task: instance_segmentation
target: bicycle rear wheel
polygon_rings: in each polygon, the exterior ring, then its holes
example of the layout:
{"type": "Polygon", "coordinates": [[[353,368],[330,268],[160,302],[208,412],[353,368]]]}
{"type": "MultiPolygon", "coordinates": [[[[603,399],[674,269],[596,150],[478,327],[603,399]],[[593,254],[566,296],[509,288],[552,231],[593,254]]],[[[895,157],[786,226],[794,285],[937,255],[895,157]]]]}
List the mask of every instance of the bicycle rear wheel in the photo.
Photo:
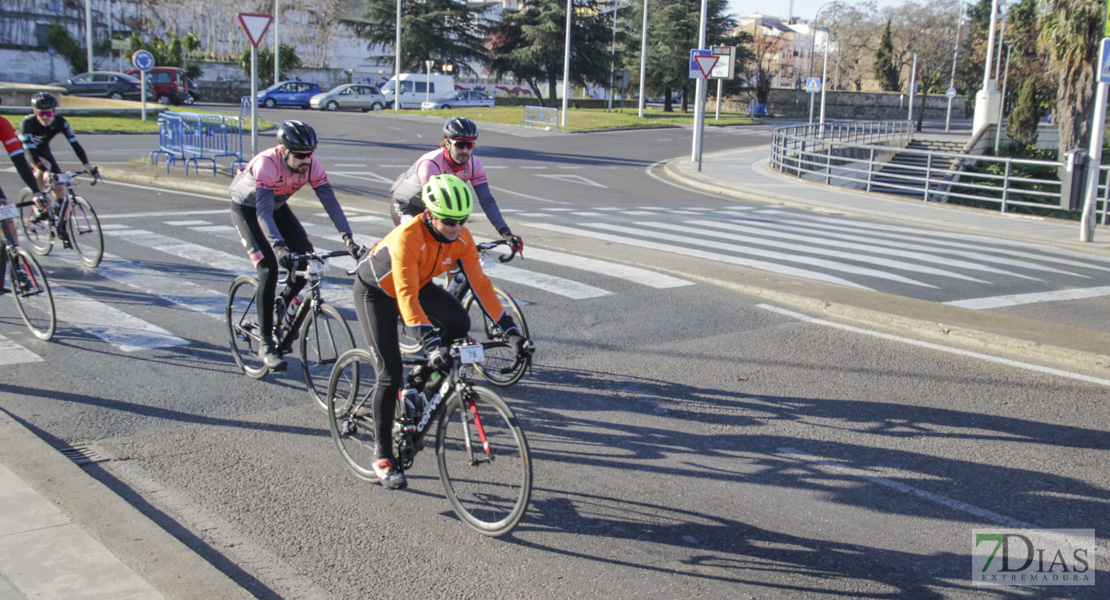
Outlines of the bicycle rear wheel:
{"type": "Polygon", "coordinates": [[[56,319],[55,306],[46,276],[30,253],[22,247],[15,247],[9,261],[10,269],[9,283],[22,318],[34,336],[42,340],[51,340],[56,330],[56,319]]]}
{"type": "Polygon", "coordinates": [[[371,413],[371,398],[376,382],[376,362],[370,353],[361,349],[352,349],[342,354],[337,361],[328,380],[327,393],[327,411],[329,431],[347,467],[359,478],[369,481],[378,481],[372,467],[374,447],[374,425],[371,413]]]}
{"type": "Polygon", "coordinates": [[[260,325],[257,316],[256,299],[257,281],[253,276],[241,275],[235,279],[228,293],[226,308],[226,320],[231,351],[236,362],[246,375],[258,379],[270,372],[258,354],[262,342],[260,325]]]}
{"type": "MultiPolygon", "coordinates": [[[[499,336],[494,336],[494,323],[482,310],[472,291],[464,300],[464,305],[470,317],[471,325],[469,334],[473,342],[501,342],[485,348],[485,362],[473,364],[479,374],[493,385],[504,387],[514,384],[522,378],[529,364],[528,357],[518,357],[516,351],[499,336]]],[[[504,309],[511,315],[525,337],[529,337],[528,327],[523,314],[515,300],[507,291],[494,287],[495,291],[504,309]]]]}
{"type": "MultiPolygon", "coordinates": [[[[36,223],[30,222],[34,213],[32,204],[28,204],[20,207],[20,224],[24,235],[24,239],[37,254],[44,255],[50,254],[54,241],[49,221],[43,221],[36,223]]],[[[32,191],[28,188],[22,188],[19,194],[18,203],[30,202],[32,197],[32,191]]]]}
{"type": "Polygon", "coordinates": [[[308,391],[321,410],[327,410],[327,399],[325,395],[328,378],[339,356],[348,350],[355,348],[354,338],[347,324],[335,307],[324,304],[318,310],[311,310],[303,323],[300,338],[300,353],[302,370],[308,391]]]}
{"type": "Polygon", "coordinates": [[[436,451],[440,477],[449,503],[462,521],[480,533],[495,537],[510,532],[523,518],[530,499],[532,484],[532,469],[528,447],[524,434],[508,405],[491,390],[474,386],[463,395],[456,391],[449,400],[439,421],[436,438],[436,451]]]}
{"type": "Polygon", "coordinates": [[[82,262],[89,267],[97,267],[102,260],[104,249],[102,231],[96,213],[89,202],[78,196],[73,196],[68,218],[67,235],[71,243],[79,255],[82,262]]]}

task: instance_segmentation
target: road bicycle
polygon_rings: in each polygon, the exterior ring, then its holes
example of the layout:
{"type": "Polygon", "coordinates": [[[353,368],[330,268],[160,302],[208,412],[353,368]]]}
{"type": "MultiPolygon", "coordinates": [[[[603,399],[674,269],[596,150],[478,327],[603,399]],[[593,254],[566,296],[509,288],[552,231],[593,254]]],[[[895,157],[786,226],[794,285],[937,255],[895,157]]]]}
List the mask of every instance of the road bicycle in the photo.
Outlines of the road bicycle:
{"type": "MultiPolygon", "coordinates": [[[[496,323],[486,316],[475,296],[467,279],[460,270],[455,276],[449,289],[455,298],[460,301],[469,314],[471,324],[469,335],[472,342],[480,342],[486,345],[485,360],[473,365],[480,375],[493,385],[505,387],[518,382],[532,365],[532,352],[517,353],[496,323]]],[[[494,290],[503,307],[514,319],[524,337],[530,339],[528,327],[523,313],[514,298],[507,292],[495,285],[494,290]]],[[[408,335],[403,323],[399,322],[399,334],[400,346],[403,354],[412,355],[420,353],[422,349],[419,341],[408,335]]],[[[477,244],[483,269],[489,269],[495,265],[489,251],[495,247],[509,244],[504,239],[477,244]]],[[[518,253],[514,250],[508,255],[503,255],[497,258],[502,264],[511,261],[518,253]]]]}
{"type": "MultiPolygon", "coordinates": [[[[509,406],[493,390],[473,384],[469,379],[467,365],[482,363],[485,344],[471,344],[461,340],[450,347],[452,366],[447,371],[435,371],[422,391],[414,390],[412,371],[406,376],[407,383],[397,403],[392,440],[394,454],[403,470],[411,468],[417,453],[424,448],[424,437],[433,431],[439,477],[451,508],[465,524],[482,534],[495,537],[511,532],[523,517],[529,503],[532,489],[532,468],[530,454],[524,432],[509,406]]],[[[375,358],[364,349],[354,349],[342,354],[332,371],[327,388],[329,430],[347,466],[362,480],[377,481],[373,468],[375,429],[371,410],[373,389],[377,383],[375,358]]],[[[410,367],[427,364],[427,359],[403,355],[403,362],[410,367]]]]}
{"type": "Polygon", "coordinates": [[[89,202],[76,194],[74,184],[78,176],[86,174],[93,176],[92,186],[101,180],[98,169],[90,171],[73,171],[49,175],[52,187],[58,184],[66,186],[66,194],[54,203],[52,209],[46,211],[44,219],[36,219],[32,197],[37,193],[27,188],[22,188],[17,205],[21,210],[20,219],[21,226],[28,243],[37,254],[48,255],[57,241],[61,240],[64,247],[75,249],[83,263],[89,267],[96,267],[102,261],[104,249],[103,235],[97,215],[89,202]]]}
{"type": "MultiPolygon", "coordinates": [[[[291,353],[295,341],[299,340],[301,369],[310,395],[322,410],[326,410],[327,404],[323,394],[327,379],[337,358],[346,351],[355,347],[354,337],[346,322],[337,309],[325,303],[321,291],[322,282],[327,269],[326,259],[349,255],[346,250],[323,253],[312,252],[292,255],[299,267],[278,282],[285,285],[275,300],[274,337],[284,355],[291,353]],[[291,295],[290,286],[295,278],[308,280],[300,295],[287,300],[291,295]]],[[[262,334],[257,315],[256,301],[258,282],[254,276],[240,275],[233,282],[227,295],[226,314],[231,351],[237,364],[248,376],[260,379],[271,371],[258,354],[262,341],[262,334]]]]}
{"type": "Polygon", "coordinates": [[[42,340],[51,340],[56,330],[56,320],[55,305],[46,276],[31,253],[16,244],[10,228],[15,226],[12,220],[19,218],[19,212],[16,206],[4,203],[0,208],[0,229],[3,233],[5,262],[3,266],[8,272],[7,283],[16,302],[18,310],[23,320],[33,335],[42,340]]]}

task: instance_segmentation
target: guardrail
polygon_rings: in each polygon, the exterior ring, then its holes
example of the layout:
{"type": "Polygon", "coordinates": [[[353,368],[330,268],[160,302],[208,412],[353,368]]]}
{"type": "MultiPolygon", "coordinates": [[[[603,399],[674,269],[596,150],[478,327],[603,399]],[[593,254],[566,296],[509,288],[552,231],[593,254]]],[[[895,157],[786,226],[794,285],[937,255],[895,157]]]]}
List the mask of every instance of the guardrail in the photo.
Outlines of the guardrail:
{"type": "MultiPolygon", "coordinates": [[[[1038,212],[1052,216],[1067,216],[1068,210],[1061,207],[1061,183],[1055,176],[1062,168],[1062,163],[1055,161],[973,155],[958,153],[905,149],[913,135],[911,122],[900,121],[883,123],[826,124],[823,130],[816,125],[778,127],[773,133],[771,163],[772,168],[804,179],[871,192],[884,192],[921,197],[926,201],[949,202],[1010,212],[1019,207],[1038,210],[1020,210],[1016,212],[1038,212]],[[911,164],[899,164],[895,173],[889,161],[896,154],[916,158],[911,164]]],[[[1096,216],[1102,225],[1110,223],[1110,165],[1100,167],[1096,216]]]]}
{"type": "Polygon", "coordinates": [[[236,159],[231,164],[242,163],[243,133],[242,120],[238,117],[220,115],[165,111],[159,115],[159,149],[151,152],[151,163],[157,166],[159,157],[165,155],[167,174],[172,165],[179,161],[185,162],[185,174],[189,175],[189,165],[193,165],[195,171],[199,172],[199,161],[211,161],[213,177],[218,172],[216,159],[228,157],[236,159]]]}
{"type": "Polygon", "coordinates": [[[546,129],[552,129],[556,130],[560,129],[558,125],[559,121],[559,109],[539,106],[525,106],[523,118],[521,125],[532,127],[542,127],[546,129]]]}

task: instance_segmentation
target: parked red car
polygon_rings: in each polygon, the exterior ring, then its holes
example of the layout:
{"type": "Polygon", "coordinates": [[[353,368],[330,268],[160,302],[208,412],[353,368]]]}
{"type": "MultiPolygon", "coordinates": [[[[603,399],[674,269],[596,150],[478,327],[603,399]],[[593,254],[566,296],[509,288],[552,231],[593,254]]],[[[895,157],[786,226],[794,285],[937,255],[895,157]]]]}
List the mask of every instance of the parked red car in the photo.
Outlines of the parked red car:
{"type": "MultiPolygon", "coordinates": [[[[146,73],[147,85],[153,89],[155,99],[162,104],[181,104],[190,105],[199,99],[199,95],[186,76],[183,68],[159,66],[153,68],[146,73]]],[[[138,78],[141,72],[137,69],[127,70],[127,74],[138,78]]]]}

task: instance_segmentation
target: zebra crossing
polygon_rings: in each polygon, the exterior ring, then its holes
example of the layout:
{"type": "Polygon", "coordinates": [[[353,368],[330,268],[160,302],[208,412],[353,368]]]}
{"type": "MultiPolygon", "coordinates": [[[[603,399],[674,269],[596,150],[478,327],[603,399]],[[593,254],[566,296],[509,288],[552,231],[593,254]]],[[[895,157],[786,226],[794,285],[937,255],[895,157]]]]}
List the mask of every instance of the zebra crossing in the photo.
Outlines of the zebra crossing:
{"type": "MultiPolygon", "coordinates": [[[[1110,260],[1053,247],[958,233],[876,223],[774,207],[591,207],[587,210],[547,206],[525,210],[502,209],[519,226],[602,241],[632,249],[646,249],[864,290],[896,291],[903,296],[926,295],[963,308],[987,309],[1024,303],[1110,296],[1110,260]]],[[[227,287],[210,281],[255,272],[239,250],[240,241],[223,210],[195,210],[170,213],[137,213],[106,218],[103,229],[112,251],[92,274],[175,308],[223,322],[227,287]],[[151,265],[166,259],[204,273],[210,282],[197,282],[182,275],[182,268],[165,272],[151,265]],[[153,261],[129,260],[121,256],[136,253],[153,261]]],[[[487,272],[494,279],[575,301],[609,297],[630,283],[640,288],[661,290],[694,285],[693,281],[621,263],[532,247],[526,250],[527,261],[496,265],[487,272]]],[[[59,321],[66,327],[80,330],[126,353],[188,345],[190,336],[150,323],[120,307],[57,282],[54,287],[59,321]]],[[[323,287],[324,298],[339,309],[354,309],[346,272],[354,266],[347,257],[331,260],[334,281],[323,287]]],[[[350,214],[358,242],[369,247],[391,228],[391,221],[379,215],[350,214]]],[[[319,246],[322,240],[341,246],[342,240],[323,211],[303,217],[304,228],[319,246]]],[[[0,364],[16,364],[42,359],[9,338],[0,338],[0,364]]],[[[55,256],[77,267],[77,260],[63,254],[55,256]]]]}
{"type": "Polygon", "coordinates": [[[978,309],[1017,303],[1106,295],[1110,276],[1110,259],[1038,244],[908,226],[900,226],[777,207],[730,206],[669,208],[656,206],[598,207],[583,210],[561,207],[539,207],[523,211],[503,209],[514,221],[527,227],[638,248],[703,259],[864,290],[888,292],[978,309]],[[1004,294],[1007,298],[1003,304],[977,298],[987,299],[1004,294]],[[1014,289],[1028,290],[1014,295],[1014,289]]]}
{"type": "MultiPolygon", "coordinates": [[[[187,271],[204,272],[208,279],[225,274],[227,284],[237,275],[255,273],[244,255],[219,249],[230,245],[238,248],[241,242],[232,225],[202,218],[211,214],[226,215],[226,211],[183,211],[170,216],[164,213],[120,215],[103,225],[104,234],[114,252],[106,253],[100,266],[89,273],[117,285],[120,289],[139,293],[160,303],[223,323],[225,317],[227,286],[215,286],[188,279],[187,271]],[[157,215],[161,218],[157,228],[164,233],[128,223],[130,219],[157,215]],[[163,269],[164,263],[185,264],[186,268],[163,269]],[[120,255],[135,253],[143,256],[143,260],[130,260],[120,255]]],[[[52,286],[60,326],[80,330],[125,353],[189,345],[187,333],[176,334],[127,312],[127,308],[71,289],[59,281],[52,286]]],[[[630,282],[652,290],[694,285],[691,281],[626,265],[541,249],[528,249],[529,263],[552,264],[630,282]]],[[[616,293],[588,283],[535,270],[496,263],[486,272],[492,277],[574,300],[605,297],[616,293]]],[[[330,259],[331,275],[338,278],[321,289],[326,301],[353,316],[354,304],[346,272],[355,266],[350,257],[330,259]]],[[[356,241],[368,247],[391,229],[393,222],[383,217],[356,214],[348,217],[358,231],[356,241]]],[[[321,212],[303,220],[303,226],[318,246],[323,239],[341,246],[343,240],[328,220],[326,213],[321,212]]],[[[41,357],[8,337],[0,336],[0,365],[42,361],[41,357]]],[[[49,259],[62,261],[66,266],[78,267],[77,259],[61,253],[49,259]]]]}

